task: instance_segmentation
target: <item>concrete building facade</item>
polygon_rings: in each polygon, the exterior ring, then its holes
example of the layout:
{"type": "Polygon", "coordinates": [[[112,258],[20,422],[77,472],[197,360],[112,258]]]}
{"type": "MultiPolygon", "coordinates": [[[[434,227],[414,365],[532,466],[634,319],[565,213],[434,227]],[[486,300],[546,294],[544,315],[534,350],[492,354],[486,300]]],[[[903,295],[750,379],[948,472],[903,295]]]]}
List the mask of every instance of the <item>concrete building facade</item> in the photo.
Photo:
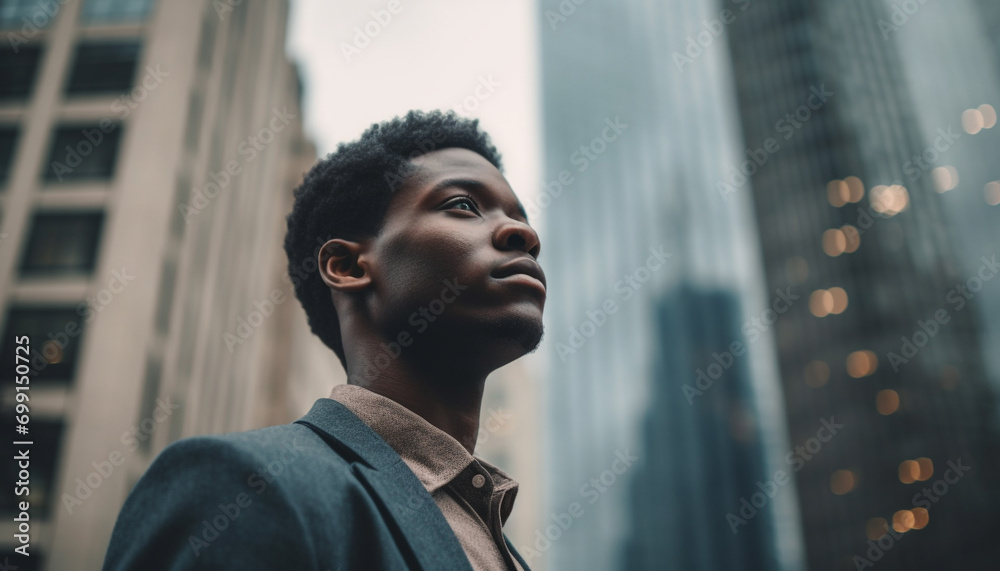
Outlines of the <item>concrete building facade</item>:
{"type": "MultiPolygon", "coordinates": [[[[337,358],[310,333],[287,276],[282,240],[293,189],[315,159],[315,149],[303,134],[299,76],[284,54],[287,2],[257,0],[172,2],[147,0],[0,2],[0,63],[7,83],[0,92],[0,329],[5,330],[5,364],[15,352],[6,337],[30,335],[32,362],[30,381],[31,503],[30,559],[15,553],[13,517],[2,518],[0,540],[10,561],[24,569],[99,569],[119,509],[133,485],[164,445],[189,435],[250,429],[294,420],[337,381],[337,358]]],[[[10,366],[3,379],[3,423],[12,432],[16,390],[10,366]]],[[[2,510],[13,515],[13,501],[5,500],[2,510]]],[[[302,271],[315,271],[315,265],[303,260],[302,271]]]]}

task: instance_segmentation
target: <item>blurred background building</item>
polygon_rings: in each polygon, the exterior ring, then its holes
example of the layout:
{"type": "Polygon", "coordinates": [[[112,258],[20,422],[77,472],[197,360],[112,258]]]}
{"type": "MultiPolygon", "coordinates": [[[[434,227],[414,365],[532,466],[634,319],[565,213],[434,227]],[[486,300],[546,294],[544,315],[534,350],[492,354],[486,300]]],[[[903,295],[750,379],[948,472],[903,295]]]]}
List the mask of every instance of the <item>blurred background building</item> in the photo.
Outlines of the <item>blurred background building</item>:
{"type": "MultiPolygon", "coordinates": [[[[949,128],[958,135],[953,146],[924,172],[938,192],[948,221],[946,227],[955,246],[955,260],[964,276],[974,276],[982,262],[982,256],[992,256],[1000,249],[1000,227],[995,206],[1000,205],[1000,182],[995,164],[996,150],[1000,140],[1000,129],[996,129],[996,105],[1000,87],[1000,36],[995,31],[1000,23],[1000,4],[983,0],[959,0],[946,4],[929,3],[896,30],[887,29],[899,50],[904,83],[910,94],[923,141],[933,141],[939,128],[949,128]]],[[[974,304],[982,345],[986,347],[1000,347],[1000,295],[985,293],[974,304]]],[[[987,371],[995,389],[1000,390],[1000,351],[984,351],[987,371]]]]}
{"type": "MultiPolygon", "coordinates": [[[[724,36],[684,61],[674,55],[702,31],[701,20],[719,18],[719,5],[706,1],[586,3],[570,13],[565,2],[542,1],[542,83],[546,185],[538,201],[546,219],[544,262],[552,291],[546,311],[550,361],[546,407],[549,509],[554,514],[565,513],[574,501],[585,509],[562,534],[548,519],[532,547],[544,552],[548,569],[789,569],[799,564],[801,549],[793,483],[788,483],[745,525],[733,530],[726,516],[782,467],[788,445],[773,350],[773,324],[756,326],[777,295],[765,289],[749,192],[721,193],[715,190],[730,164],[738,164],[740,132],[724,36]],[[623,450],[638,458],[620,475],[614,461],[623,450]],[[672,256],[655,270],[647,258],[658,247],[672,256]],[[723,356],[735,342],[743,345],[738,355],[723,356]],[[616,309],[609,316],[600,314],[608,299],[616,309]],[[712,377],[699,382],[699,370],[712,377]]],[[[802,312],[801,304],[784,309],[802,312]]]]}
{"type": "Polygon", "coordinates": [[[995,394],[984,367],[984,340],[969,304],[995,308],[997,292],[982,258],[996,254],[998,213],[983,186],[999,174],[995,162],[998,138],[987,129],[995,124],[996,62],[984,39],[996,29],[977,17],[973,3],[958,2],[938,10],[919,2],[811,2],[759,0],[730,26],[730,47],[747,159],[764,158],[751,182],[767,277],[771,287],[793,282],[808,292],[808,309],[778,324],[778,349],[791,441],[798,444],[815,435],[818,419],[834,417],[844,427],[797,474],[808,569],[862,569],[859,557],[887,569],[985,569],[995,566],[996,550],[990,539],[998,529],[998,438],[995,394]],[[958,480],[948,468],[959,459],[971,469],[958,480]],[[781,147],[760,155],[770,139],[781,147]],[[969,295],[949,291],[968,285],[969,295]],[[936,498],[919,497],[928,488],[936,498]]]}
{"type": "MultiPolygon", "coordinates": [[[[314,146],[303,136],[298,73],[284,55],[287,2],[155,2],[151,0],[3,1],[0,5],[4,42],[0,49],[0,207],[3,215],[0,253],[0,302],[4,335],[3,456],[11,458],[14,335],[31,335],[31,531],[30,560],[14,554],[12,514],[1,522],[3,547],[20,569],[100,569],[117,512],[134,483],[165,444],[187,435],[248,429],[293,420],[310,404],[319,384],[327,392],[339,367],[336,357],[311,336],[285,274],[286,260],[281,244],[292,189],[315,158],[314,146]]],[[[11,489],[17,465],[4,462],[5,488],[11,489]]],[[[16,498],[5,492],[1,509],[10,515],[16,498]]]]}

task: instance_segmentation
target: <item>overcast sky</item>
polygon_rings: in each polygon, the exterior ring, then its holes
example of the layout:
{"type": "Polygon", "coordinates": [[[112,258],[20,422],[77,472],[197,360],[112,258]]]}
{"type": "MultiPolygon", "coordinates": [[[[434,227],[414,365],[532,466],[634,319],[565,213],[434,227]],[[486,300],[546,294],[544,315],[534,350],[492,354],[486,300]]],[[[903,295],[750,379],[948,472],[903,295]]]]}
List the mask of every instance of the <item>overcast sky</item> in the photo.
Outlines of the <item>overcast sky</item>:
{"type": "Polygon", "coordinates": [[[318,0],[292,0],[288,40],[289,55],[299,63],[305,89],[305,125],[321,156],[331,152],[339,142],[356,139],[368,126],[413,109],[455,109],[464,115],[479,118],[503,156],[506,178],[524,203],[532,198],[540,182],[540,163],[537,23],[533,0],[437,0],[429,3],[412,0],[356,0],[349,2],[318,0]]]}

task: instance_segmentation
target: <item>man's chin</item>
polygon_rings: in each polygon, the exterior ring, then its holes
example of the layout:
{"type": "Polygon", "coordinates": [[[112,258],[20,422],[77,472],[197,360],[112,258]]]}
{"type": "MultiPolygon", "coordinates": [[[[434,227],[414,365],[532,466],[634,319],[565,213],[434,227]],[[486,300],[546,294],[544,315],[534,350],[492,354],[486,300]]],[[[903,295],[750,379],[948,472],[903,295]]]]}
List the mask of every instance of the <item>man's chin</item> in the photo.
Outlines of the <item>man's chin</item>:
{"type": "Polygon", "coordinates": [[[493,325],[493,333],[498,340],[510,341],[517,349],[519,353],[515,358],[535,351],[539,346],[544,334],[544,327],[540,318],[517,315],[509,315],[496,320],[493,325]]]}

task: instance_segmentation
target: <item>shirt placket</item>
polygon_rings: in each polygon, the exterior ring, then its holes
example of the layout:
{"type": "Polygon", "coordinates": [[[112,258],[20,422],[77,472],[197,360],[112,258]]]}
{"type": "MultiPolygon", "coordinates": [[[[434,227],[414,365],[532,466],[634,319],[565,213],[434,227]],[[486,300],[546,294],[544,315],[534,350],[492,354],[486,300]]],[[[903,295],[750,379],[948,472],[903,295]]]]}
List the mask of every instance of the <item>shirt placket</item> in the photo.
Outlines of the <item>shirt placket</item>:
{"type": "Polygon", "coordinates": [[[502,523],[500,515],[503,498],[510,490],[502,490],[495,494],[495,486],[491,475],[477,462],[472,462],[450,483],[458,493],[470,506],[479,517],[482,523],[487,529],[502,555],[508,569],[515,570],[520,569],[514,559],[503,538],[502,523]]]}

